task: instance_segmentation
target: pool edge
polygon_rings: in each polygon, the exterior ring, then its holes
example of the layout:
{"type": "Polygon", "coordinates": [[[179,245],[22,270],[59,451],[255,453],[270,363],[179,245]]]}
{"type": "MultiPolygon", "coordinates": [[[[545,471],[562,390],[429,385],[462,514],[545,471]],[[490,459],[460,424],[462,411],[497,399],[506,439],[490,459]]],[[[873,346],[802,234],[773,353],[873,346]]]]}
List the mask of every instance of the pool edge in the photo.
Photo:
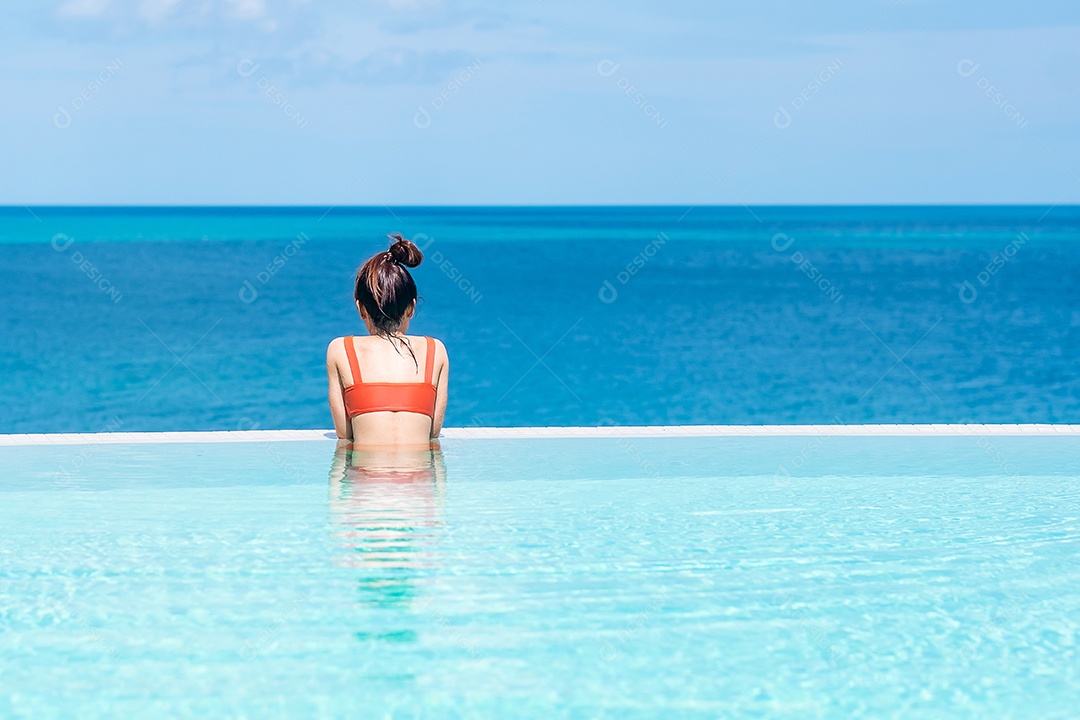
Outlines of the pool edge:
{"type": "MultiPolygon", "coordinates": [[[[557,427],[477,427],[445,428],[440,437],[446,439],[531,439],[662,437],[737,437],[826,436],[1073,436],[1080,435],[1080,425],[1064,424],[863,424],[859,425],[733,425],[557,427]]],[[[333,430],[263,430],[176,432],[127,432],[28,434],[0,434],[0,446],[108,444],[260,442],[335,440],[333,430]]]]}

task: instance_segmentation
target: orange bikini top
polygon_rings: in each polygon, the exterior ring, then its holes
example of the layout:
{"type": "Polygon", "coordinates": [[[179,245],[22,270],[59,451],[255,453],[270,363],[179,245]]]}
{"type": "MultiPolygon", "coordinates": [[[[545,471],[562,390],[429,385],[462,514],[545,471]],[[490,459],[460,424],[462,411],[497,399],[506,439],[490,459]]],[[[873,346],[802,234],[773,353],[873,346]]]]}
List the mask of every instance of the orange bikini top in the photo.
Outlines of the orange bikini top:
{"type": "Polygon", "coordinates": [[[432,382],[435,351],[435,340],[426,336],[426,362],[424,382],[377,382],[363,382],[357,358],[352,335],[344,338],[346,350],[354,384],[344,389],[344,402],[349,419],[361,414],[386,411],[397,412],[412,412],[426,415],[434,419],[437,390],[432,382]]]}

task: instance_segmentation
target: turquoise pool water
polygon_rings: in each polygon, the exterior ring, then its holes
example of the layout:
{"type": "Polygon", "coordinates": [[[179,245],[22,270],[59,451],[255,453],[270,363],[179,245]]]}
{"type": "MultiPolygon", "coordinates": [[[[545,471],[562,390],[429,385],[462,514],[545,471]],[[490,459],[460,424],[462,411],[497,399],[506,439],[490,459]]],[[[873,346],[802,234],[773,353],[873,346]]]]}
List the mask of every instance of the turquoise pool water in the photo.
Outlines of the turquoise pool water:
{"type": "Polygon", "coordinates": [[[786,438],[447,440],[436,458],[342,456],[331,441],[2,447],[0,468],[0,718],[114,717],[629,717],[1072,717],[1080,703],[1080,492],[1076,474],[1080,437],[786,438]]]}

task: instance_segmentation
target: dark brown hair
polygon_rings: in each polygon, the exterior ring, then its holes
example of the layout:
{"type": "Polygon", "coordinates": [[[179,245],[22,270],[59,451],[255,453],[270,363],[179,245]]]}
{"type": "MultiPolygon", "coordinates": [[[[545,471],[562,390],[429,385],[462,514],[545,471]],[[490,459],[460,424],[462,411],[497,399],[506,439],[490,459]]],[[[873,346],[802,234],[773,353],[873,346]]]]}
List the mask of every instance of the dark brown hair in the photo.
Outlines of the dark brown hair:
{"type": "Polygon", "coordinates": [[[406,313],[418,297],[416,285],[407,268],[417,267],[422,261],[424,255],[415,245],[400,234],[392,234],[388,236],[392,242],[388,250],[378,253],[367,260],[358,270],[355,283],[354,298],[364,309],[375,329],[375,334],[392,339],[397,335],[406,313]]]}

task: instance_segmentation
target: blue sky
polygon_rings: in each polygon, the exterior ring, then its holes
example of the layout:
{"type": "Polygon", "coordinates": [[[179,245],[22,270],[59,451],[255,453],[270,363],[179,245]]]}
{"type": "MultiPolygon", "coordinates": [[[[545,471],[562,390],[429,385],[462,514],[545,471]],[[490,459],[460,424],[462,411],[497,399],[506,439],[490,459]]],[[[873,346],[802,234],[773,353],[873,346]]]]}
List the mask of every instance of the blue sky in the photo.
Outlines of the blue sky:
{"type": "Polygon", "coordinates": [[[499,2],[258,0],[14,0],[0,29],[0,85],[6,108],[0,117],[0,204],[544,204],[1031,203],[1080,202],[1080,4],[1073,2],[1002,3],[850,0],[821,4],[789,1],[670,3],[499,2]]]}

